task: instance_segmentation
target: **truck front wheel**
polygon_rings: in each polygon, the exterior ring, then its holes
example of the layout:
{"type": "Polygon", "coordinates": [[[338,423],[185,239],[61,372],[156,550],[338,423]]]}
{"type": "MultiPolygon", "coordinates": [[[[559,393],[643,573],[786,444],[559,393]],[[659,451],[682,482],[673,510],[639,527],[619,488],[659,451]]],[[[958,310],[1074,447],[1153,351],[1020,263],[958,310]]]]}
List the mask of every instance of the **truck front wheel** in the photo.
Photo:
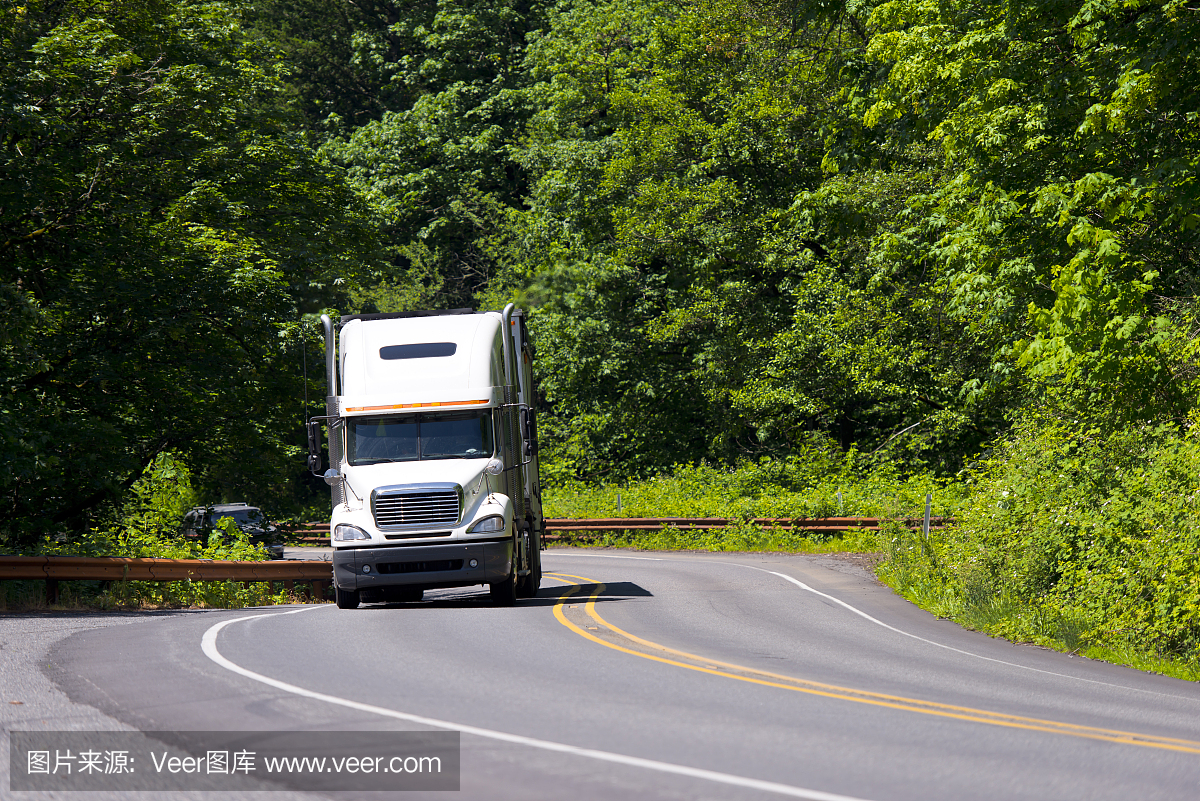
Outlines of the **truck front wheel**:
{"type": "Polygon", "coordinates": [[[514,606],[517,595],[517,576],[518,542],[514,534],[513,540],[512,557],[510,561],[510,569],[507,577],[503,580],[489,585],[490,593],[493,603],[497,606],[514,606]]]}
{"type": "Polygon", "coordinates": [[[540,587],[542,572],[540,556],[540,542],[532,530],[526,542],[529,550],[527,557],[529,573],[519,581],[518,590],[519,597],[536,597],[540,587]]]}
{"type": "Polygon", "coordinates": [[[360,593],[357,591],[344,590],[339,587],[335,587],[336,603],[339,609],[356,609],[360,604],[360,593]]]}

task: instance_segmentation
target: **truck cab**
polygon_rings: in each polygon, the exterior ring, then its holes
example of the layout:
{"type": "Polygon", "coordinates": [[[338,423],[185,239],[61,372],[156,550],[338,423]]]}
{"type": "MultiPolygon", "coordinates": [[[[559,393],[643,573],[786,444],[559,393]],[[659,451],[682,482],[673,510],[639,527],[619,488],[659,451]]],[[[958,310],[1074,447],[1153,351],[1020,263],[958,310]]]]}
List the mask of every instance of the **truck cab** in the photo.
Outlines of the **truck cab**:
{"type": "Polygon", "coordinates": [[[336,325],[324,316],[328,392],[325,417],[309,421],[310,466],[320,469],[320,420],[326,424],[330,465],[323,475],[332,490],[331,538],[337,604],[342,608],[356,608],[361,602],[421,600],[425,589],[488,585],[494,602],[504,606],[537,593],[541,578],[540,551],[544,537],[531,369],[533,354],[521,312],[511,305],[501,312],[475,313],[469,310],[343,316],[336,325]]]}

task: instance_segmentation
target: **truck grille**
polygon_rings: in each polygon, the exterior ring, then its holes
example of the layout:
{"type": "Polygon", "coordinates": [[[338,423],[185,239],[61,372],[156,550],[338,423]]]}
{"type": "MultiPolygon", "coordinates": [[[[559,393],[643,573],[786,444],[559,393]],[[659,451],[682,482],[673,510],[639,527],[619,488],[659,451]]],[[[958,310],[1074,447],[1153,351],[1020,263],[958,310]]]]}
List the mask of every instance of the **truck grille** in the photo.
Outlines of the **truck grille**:
{"type": "Polygon", "coordinates": [[[433,491],[378,495],[373,499],[373,512],[376,526],[381,529],[388,529],[421,525],[453,525],[457,523],[460,515],[459,493],[453,490],[447,491],[433,491]]]}
{"type": "Polygon", "coordinates": [[[395,563],[377,563],[376,569],[379,574],[393,574],[435,572],[445,572],[461,570],[463,566],[463,559],[448,560],[419,561],[395,563]]]}

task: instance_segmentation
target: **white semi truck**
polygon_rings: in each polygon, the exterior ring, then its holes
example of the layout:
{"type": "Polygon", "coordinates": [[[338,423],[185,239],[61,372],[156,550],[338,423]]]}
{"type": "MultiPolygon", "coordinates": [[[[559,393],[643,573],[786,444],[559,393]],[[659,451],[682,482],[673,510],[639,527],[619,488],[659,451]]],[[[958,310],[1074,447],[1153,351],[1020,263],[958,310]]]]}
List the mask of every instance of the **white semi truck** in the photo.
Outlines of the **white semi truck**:
{"type": "Polygon", "coordinates": [[[532,597],[539,589],[544,528],[539,477],[531,347],[522,313],[510,304],[501,312],[474,313],[468,310],[342,316],[337,326],[325,315],[327,393],[326,416],[308,421],[309,467],[319,475],[321,421],[327,424],[330,467],[323,475],[332,490],[331,537],[336,598],[339,608],[357,608],[361,602],[421,600],[425,589],[488,585],[494,604],[512,605],[518,597],[532,597]]]}

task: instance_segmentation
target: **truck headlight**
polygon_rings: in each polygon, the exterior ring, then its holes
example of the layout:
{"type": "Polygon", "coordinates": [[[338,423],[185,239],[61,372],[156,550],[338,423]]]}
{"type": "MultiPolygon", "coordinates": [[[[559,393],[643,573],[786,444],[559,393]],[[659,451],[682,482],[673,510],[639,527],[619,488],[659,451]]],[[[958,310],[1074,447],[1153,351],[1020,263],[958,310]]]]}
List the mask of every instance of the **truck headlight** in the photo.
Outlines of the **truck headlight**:
{"type": "Polygon", "coordinates": [[[370,536],[363,530],[356,526],[348,524],[339,524],[335,526],[333,534],[333,540],[338,541],[369,540],[370,536]]]}
{"type": "Polygon", "coordinates": [[[467,533],[499,533],[505,530],[504,516],[500,515],[492,515],[481,519],[473,524],[468,528],[467,533]]]}

